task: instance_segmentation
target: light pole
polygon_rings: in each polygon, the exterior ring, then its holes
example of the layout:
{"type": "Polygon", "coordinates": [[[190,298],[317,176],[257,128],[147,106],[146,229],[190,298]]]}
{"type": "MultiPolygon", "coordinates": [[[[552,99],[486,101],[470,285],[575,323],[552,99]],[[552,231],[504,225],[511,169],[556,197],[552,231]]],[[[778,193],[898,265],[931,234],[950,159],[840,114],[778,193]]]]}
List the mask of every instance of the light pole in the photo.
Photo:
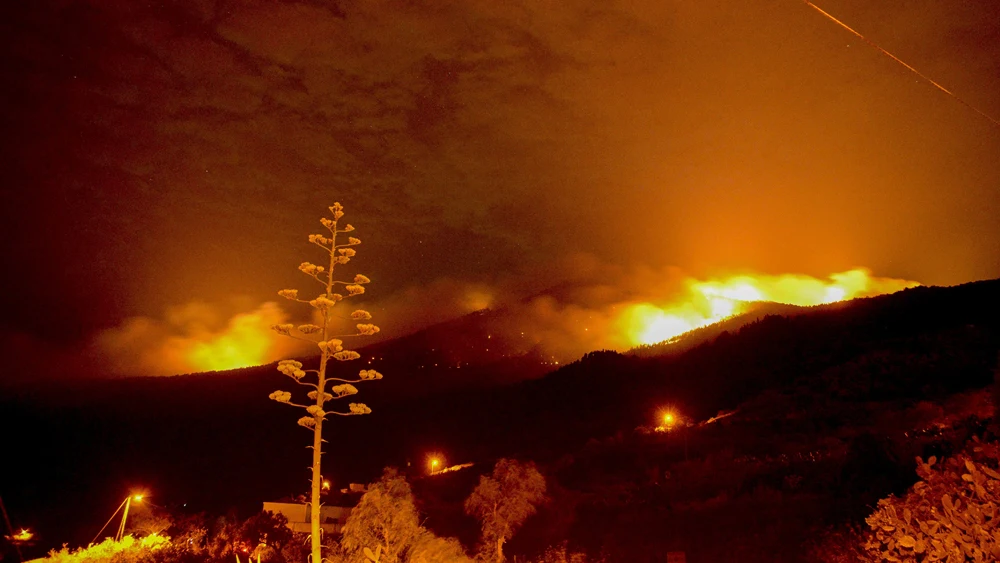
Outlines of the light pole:
{"type": "Polygon", "coordinates": [[[116,538],[116,541],[120,541],[123,537],[126,523],[131,503],[133,499],[137,502],[142,502],[143,495],[139,494],[137,495],[131,495],[126,498],[123,515],[116,538]]]}
{"type": "Polygon", "coordinates": [[[120,541],[123,537],[127,518],[131,503],[133,499],[137,502],[141,502],[143,498],[142,494],[128,495],[111,516],[92,541],[91,544],[97,541],[97,540],[117,514],[124,508],[124,512],[117,532],[115,537],[115,541],[120,541]]]}
{"type": "Polygon", "coordinates": [[[15,549],[19,562],[23,560],[19,545],[20,541],[27,541],[31,539],[32,535],[27,529],[22,529],[20,534],[15,534],[13,529],[5,506],[1,497],[0,500],[0,511],[2,511],[3,517],[10,535],[11,541],[15,549]]]}

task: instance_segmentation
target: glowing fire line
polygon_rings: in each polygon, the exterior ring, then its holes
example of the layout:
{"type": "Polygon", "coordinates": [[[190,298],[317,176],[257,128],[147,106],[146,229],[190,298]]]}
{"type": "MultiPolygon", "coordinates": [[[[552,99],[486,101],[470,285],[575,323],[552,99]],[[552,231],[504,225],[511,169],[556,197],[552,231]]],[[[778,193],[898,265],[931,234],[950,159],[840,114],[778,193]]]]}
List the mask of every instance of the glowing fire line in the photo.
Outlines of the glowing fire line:
{"type": "Polygon", "coordinates": [[[869,271],[861,268],[831,275],[827,281],[807,276],[789,274],[776,276],[756,275],[743,275],[720,280],[701,281],[689,278],[686,283],[686,295],[678,302],[661,307],[647,302],[629,306],[619,319],[621,328],[631,345],[652,344],[669,340],[689,331],[718,322],[726,318],[745,312],[749,304],[755,302],[771,302],[802,306],[812,306],[894,292],[921,285],[913,281],[898,279],[872,277],[869,271]]]}
{"type": "Polygon", "coordinates": [[[236,315],[229,323],[229,326],[221,333],[203,336],[202,340],[189,343],[185,359],[196,369],[202,371],[228,370],[263,364],[270,360],[270,352],[272,348],[273,336],[268,328],[267,319],[259,312],[236,315]]]}

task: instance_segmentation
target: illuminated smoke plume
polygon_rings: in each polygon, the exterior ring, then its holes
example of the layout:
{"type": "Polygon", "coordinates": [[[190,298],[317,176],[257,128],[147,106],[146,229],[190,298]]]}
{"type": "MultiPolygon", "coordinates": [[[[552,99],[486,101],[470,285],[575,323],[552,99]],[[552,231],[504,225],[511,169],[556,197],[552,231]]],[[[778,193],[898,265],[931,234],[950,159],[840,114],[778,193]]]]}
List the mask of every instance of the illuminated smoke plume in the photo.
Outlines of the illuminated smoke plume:
{"type": "Polygon", "coordinates": [[[497,332],[523,351],[534,348],[563,362],[572,360],[589,351],[603,349],[626,350],[636,346],[669,340],[687,332],[747,311],[753,302],[771,302],[803,306],[810,306],[893,292],[920,285],[914,281],[874,277],[864,268],[830,275],[825,279],[793,274],[776,275],[746,274],[700,280],[686,275],[676,269],[656,270],[641,268],[625,271],[611,267],[598,268],[575,280],[520,301],[505,304],[504,311],[497,321],[497,332]]]}
{"type": "MultiPolygon", "coordinates": [[[[810,306],[887,293],[919,285],[914,281],[874,277],[864,268],[833,274],[824,279],[801,275],[745,274],[703,279],[688,276],[676,269],[655,270],[641,267],[629,269],[584,261],[571,267],[563,263],[562,279],[551,273],[533,277],[554,283],[545,289],[524,280],[507,280],[493,287],[446,278],[422,286],[405,289],[377,302],[358,304],[373,312],[381,322],[383,338],[401,337],[431,325],[490,307],[495,313],[488,318],[495,347],[503,345],[507,354],[514,355],[533,351],[564,364],[590,351],[604,349],[626,350],[639,345],[658,343],[747,311],[755,301],[810,306]]],[[[221,370],[264,364],[278,359],[313,354],[313,350],[291,340],[277,337],[269,326],[290,321],[280,307],[271,301],[256,307],[210,305],[198,302],[170,309],[162,320],[139,316],[98,335],[94,341],[96,365],[115,375],[164,375],[221,370]]]]}
{"type": "Polygon", "coordinates": [[[232,308],[198,302],[169,309],[163,319],[144,317],[131,318],[118,327],[104,331],[95,338],[92,346],[101,366],[113,375],[167,375],[233,369],[267,363],[296,352],[295,344],[287,339],[278,338],[268,327],[285,321],[286,315],[276,303],[267,302],[247,312],[233,312],[232,308]]]}
{"type": "Polygon", "coordinates": [[[406,335],[428,326],[460,317],[473,312],[496,307],[498,303],[497,296],[504,293],[500,290],[482,284],[466,282],[449,278],[442,278],[425,285],[409,287],[379,300],[375,303],[361,303],[362,308],[369,310],[379,318],[383,337],[392,338],[406,335]]]}

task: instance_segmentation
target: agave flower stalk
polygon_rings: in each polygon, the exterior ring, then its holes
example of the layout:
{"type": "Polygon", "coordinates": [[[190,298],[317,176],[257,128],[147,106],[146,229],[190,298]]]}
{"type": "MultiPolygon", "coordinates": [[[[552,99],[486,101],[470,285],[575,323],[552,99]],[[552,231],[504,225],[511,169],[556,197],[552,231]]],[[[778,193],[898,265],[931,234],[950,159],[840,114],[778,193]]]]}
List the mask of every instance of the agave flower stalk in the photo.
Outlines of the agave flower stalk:
{"type": "Polygon", "coordinates": [[[310,517],[311,527],[311,563],[322,563],[320,497],[323,480],[321,471],[323,422],[330,416],[351,416],[371,413],[371,409],[363,403],[349,402],[344,409],[331,408],[336,401],[358,394],[358,389],[353,384],[382,379],[382,374],[372,369],[361,369],[356,377],[347,378],[328,376],[327,371],[333,362],[346,362],[359,359],[360,354],[345,347],[345,339],[376,335],[380,328],[369,322],[373,316],[367,311],[358,308],[347,316],[336,315],[335,311],[344,301],[364,294],[370,279],[358,273],[349,281],[336,280],[334,275],[336,267],[346,265],[357,254],[354,248],[362,243],[358,238],[347,236],[346,242],[338,243],[340,237],[355,230],[351,224],[340,227],[340,221],[344,214],[343,207],[339,202],[328,208],[333,218],[324,217],[319,220],[329,233],[308,235],[309,242],[324,250],[326,266],[303,262],[298,269],[321,285],[323,291],[313,299],[300,298],[298,289],[286,289],[279,291],[279,295],[289,300],[307,304],[313,308],[318,324],[278,324],[270,328],[285,336],[313,343],[319,350],[319,369],[303,369],[303,364],[295,360],[281,360],[276,368],[298,384],[311,389],[305,394],[309,401],[301,403],[293,402],[291,392],[278,390],[270,394],[269,399],[303,409],[306,413],[297,423],[313,432],[310,517]],[[356,332],[334,335],[333,324],[346,318],[355,323],[356,332]]]}

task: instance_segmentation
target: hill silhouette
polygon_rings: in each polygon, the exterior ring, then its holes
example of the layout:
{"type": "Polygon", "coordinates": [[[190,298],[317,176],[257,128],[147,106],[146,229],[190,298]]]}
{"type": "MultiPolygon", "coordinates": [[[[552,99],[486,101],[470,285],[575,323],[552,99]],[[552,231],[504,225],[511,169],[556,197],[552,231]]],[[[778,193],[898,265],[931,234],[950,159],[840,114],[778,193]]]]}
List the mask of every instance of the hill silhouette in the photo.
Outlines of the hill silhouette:
{"type": "MultiPolygon", "coordinates": [[[[783,455],[792,450],[815,449],[815,442],[844,428],[861,429],[885,424],[866,405],[889,405],[902,409],[989,386],[1000,345],[1000,279],[947,288],[925,287],[818,308],[762,309],[730,324],[706,329],[672,344],[624,353],[597,350],[555,371],[536,351],[509,346],[474,352],[489,333],[490,311],[365,349],[364,357],[388,379],[362,388],[359,397],[373,408],[373,415],[336,421],[328,430],[327,474],[337,485],[374,479],[384,465],[396,465],[418,473],[427,452],[439,451],[455,462],[485,462],[507,454],[530,458],[559,473],[564,483],[584,490],[596,483],[633,479],[631,462],[610,463],[595,477],[595,458],[586,455],[604,440],[642,435],[665,404],[697,422],[733,409],[737,414],[692,435],[691,457],[707,458],[724,449],[732,457],[783,455]],[[448,361],[462,368],[443,369],[448,361]]],[[[7,435],[2,494],[10,511],[38,529],[47,545],[86,543],[132,487],[148,488],[154,500],[181,511],[254,510],[263,501],[305,490],[308,434],[294,424],[299,412],[266,400],[269,392],[289,385],[270,365],[228,372],[171,377],[47,382],[5,388],[0,403],[0,418],[7,435]]],[[[882,494],[902,482],[897,479],[864,494],[882,494]]],[[[653,465],[678,462],[676,447],[653,465]]],[[[632,448],[618,457],[632,460],[632,448]]]]}

